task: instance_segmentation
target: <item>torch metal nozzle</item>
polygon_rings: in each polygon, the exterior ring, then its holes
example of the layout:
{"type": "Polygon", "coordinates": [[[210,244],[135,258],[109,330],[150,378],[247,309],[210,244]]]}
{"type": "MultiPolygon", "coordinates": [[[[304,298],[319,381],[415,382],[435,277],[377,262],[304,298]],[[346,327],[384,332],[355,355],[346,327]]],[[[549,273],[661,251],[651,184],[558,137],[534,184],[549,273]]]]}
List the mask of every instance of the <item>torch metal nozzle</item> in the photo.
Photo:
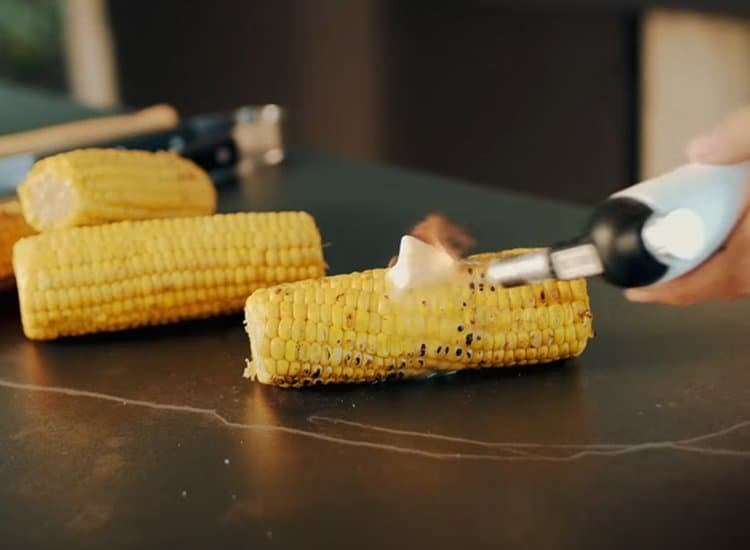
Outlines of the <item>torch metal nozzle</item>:
{"type": "Polygon", "coordinates": [[[510,287],[526,284],[530,282],[547,279],[554,277],[550,260],[549,250],[543,250],[506,258],[492,262],[487,269],[486,276],[490,282],[510,287]]]}
{"type": "Polygon", "coordinates": [[[558,249],[548,249],[529,253],[494,261],[489,265],[486,275],[489,281],[508,287],[517,286],[541,281],[547,279],[567,280],[594,276],[602,274],[604,269],[596,248],[591,244],[582,244],[558,249]]]}

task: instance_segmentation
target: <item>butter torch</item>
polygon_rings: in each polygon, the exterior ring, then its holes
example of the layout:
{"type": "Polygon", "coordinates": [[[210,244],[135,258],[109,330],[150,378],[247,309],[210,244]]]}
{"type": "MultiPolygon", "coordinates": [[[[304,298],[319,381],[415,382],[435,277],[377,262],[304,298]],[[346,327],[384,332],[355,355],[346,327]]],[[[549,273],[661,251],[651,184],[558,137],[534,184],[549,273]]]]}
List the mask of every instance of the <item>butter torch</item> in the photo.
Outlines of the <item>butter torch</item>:
{"type": "Polygon", "coordinates": [[[721,247],[744,212],[747,186],[750,181],[750,163],[732,165],[689,164],[617,192],[596,207],[582,233],[575,239],[541,250],[494,262],[488,269],[487,278],[494,283],[506,286],[515,286],[551,278],[562,280],[600,276],[609,283],[618,287],[631,288],[666,282],[692,271],[706,261],[721,247]]]}

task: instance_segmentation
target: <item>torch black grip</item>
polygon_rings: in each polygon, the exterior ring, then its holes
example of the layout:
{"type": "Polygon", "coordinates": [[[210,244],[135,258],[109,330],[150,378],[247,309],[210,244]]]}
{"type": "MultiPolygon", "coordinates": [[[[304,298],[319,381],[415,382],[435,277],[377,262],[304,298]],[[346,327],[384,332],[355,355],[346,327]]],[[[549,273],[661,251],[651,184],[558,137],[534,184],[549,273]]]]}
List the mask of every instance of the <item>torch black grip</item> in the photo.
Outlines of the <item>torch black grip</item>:
{"type": "Polygon", "coordinates": [[[629,288],[650,285],[661,279],[669,268],[648,250],[642,238],[642,231],[644,226],[654,213],[652,208],[634,199],[622,197],[607,199],[597,207],[587,225],[582,237],[572,242],[558,244],[553,249],[564,248],[580,244],[592,244],[596,249],[604,269],[602,276],[608,283],[624,288],[629,288]]]}

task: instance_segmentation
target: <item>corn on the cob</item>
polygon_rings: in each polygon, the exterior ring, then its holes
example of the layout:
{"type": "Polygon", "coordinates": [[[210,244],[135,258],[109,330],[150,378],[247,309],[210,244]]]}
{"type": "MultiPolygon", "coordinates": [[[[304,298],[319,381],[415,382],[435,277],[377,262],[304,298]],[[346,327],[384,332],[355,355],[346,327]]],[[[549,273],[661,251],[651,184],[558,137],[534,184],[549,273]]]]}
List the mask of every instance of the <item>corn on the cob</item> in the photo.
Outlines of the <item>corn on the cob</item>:
{"type": "Polygon", "coordinates": [[[171,152],[154,152],[95,148],[77,150],[52,156],[38,161],[18,188],[18,194],[28,223],[40,231],[125,220],[213,214],[216,207],[216,190],[206,172],[196,164],[171,152]]]}
{"type": "Polygon", "coordinates": [[[256,291],[246,302],[246,329],[250,338],[252,354],[244,376],[269,384],[292,387],[340,382],[372,382],[389,378],[416,377],[435,372],[484,367],[532,364],[577,356],[582,353],[592,332],[591,315],[585,280],[553,281],[507,289],[495,287],[484,280],[487,263],[499,254],[484,254],[470,257],[460,268],[454,281],[394,294],[382,269],[281,285],[256,291]]]}
{"type": "Polygon", "coordinates": [[[127,222],[76,228],[39,234],[16,242],[14,260],[24,333],[31,339],[45,339],[153,325],[240,311],[248,295],[259,287],[323,275],[325,269],[320,236],[313,217],[303,212],[273,212],[269,213],[246,213],[127,222]]]}
{"type": "Polygon", "coordinates": [[[0,202],[0,289],[12,286],[13,280],[12,252],[13,246],[17,240],[34,233],[33,229],[26,223],[22,215],[20,205],[17,200],[8,200],[0,202]]]}

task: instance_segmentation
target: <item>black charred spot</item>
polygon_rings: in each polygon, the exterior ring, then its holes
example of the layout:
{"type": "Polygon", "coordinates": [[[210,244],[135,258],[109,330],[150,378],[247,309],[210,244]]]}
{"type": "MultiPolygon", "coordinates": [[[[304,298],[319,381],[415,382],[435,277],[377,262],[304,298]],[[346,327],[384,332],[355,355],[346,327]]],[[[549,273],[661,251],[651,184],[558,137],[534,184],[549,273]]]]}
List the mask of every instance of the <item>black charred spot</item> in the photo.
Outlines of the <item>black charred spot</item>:
{"type": "Polygon", "coordinates": [[[355,359],[355,363],[357,366],[360,365],[361,362],[361,358],[358,356],[356,356],[355,359]]]}
{"type": "Polygon", "coordinates": [[[473,274],[473,270],[472,268],[468,268],[468,272],[469,274],[473,274]]]}
{"type": "Polygon", "coordinates": [[[462,355],[463,351],[461,348],[457,348],[455,352],[456,356],[459,357],[462,355]]]}
{"type": "Polygon", "coordinates": [[[420,349],[420,357],[424,357],[426,354],[426,344],[422,343],[420,349]]]}
{"type": "Polygon", "coordinates": [[[420,359],[418,360],[418,364],[420,367],[424,367],[425,363],[426,362],[422,359],[420,359]]]}
{"type": "Polygon", "coordinates": [[[471,350],[467,350],[467,358],[470,359],[472,358],[472,354],[471,350]]]}
{"type": "Polygon", "coordinates": [[[546,296],[544,291],[542,290],[540,293],[540,298],[543,302],[545,300],[546,296]]]}
{"type": "Polygon", "coordinates": [[[481,341],[482,340],[482,336],[481,335],[477,335],[477,341],[481,341]]]}
{"type": "Polygon", "coordinates": [[[310,368],[308,364],[307,366],[303,367],[303,372],[305,375],[309,375],[310,373],[310,368]]]}
{"type": "Polygon", "coordinates": [[[391,372],[384,378],[387,380],[391,380],[395,378],[396,377],[396,373],[395,372],[391,372]]]}
{"type": "Polygon", "coordinates": [[[438,354],[440,354],[442,351],[442,346],[438,346],[436,352],[438,354]]]}
{"type": "Polygon", "coordinates": [[[367,358],[365,361],[365,366],[371,366],[372,362],[372,360],[371,358],[367,358]]]}
{"type": "Polygon", "coordinates": [[[493,285],[490,286],[490,291],[495,292],[496,290],[495,286],[493,285]]]}
{"type": "Polygon", "coordinates": [[[466,335],[465,344],[466,346],[470,346],[472,344],[473,340],[473,333],[469,333],[466,335]]]}
{"type": "Polygon", "coordinates": [[[464,329],[463,325],[458,325],[457,328],[458,332],[462,332],[464,329]]]}
{"type": "Polygon", "coordinates": [[[323,380],[319,378],[314,380],[313,381],[313,385],[321,385],[323,384],[323,380]]]}
{"type": "Polygon", "coordinates": [[[312,373],[312,378],[314,379],[319,378],[319,377],[321,373],[321,369],[319,366],[315,368],[312,373]]]}
{"type": "Polygon", "coordinates": [[[484,291],[484,283],[480,283],[479,286],[479,292],[484,291]]]}
{"type": "Polygon", "coordinates": [[[445,353],[446,355],[450,353],[450,346],[446,346],[445,349],[445,353]]]}
{"type": "Polygon", "coordinates": [[[467,302],[462,302],[462,306],[465,307],[467,307],[467,302]]]}
{"type": "Polygon", "coordinates": [[[425,300],[421,300],[421,304],[422,306],[426,306],[427,305],[427,301],[425,300]]]}
{"type": "Polygon", "coordinates": [[[402,369],[406,367],[406,361],[402,360],[400,364],[400,368],[402,369]]]}
{"type": "Polygon", "coordinates": [[[476,283],[473,282],[469,283],[469,288],[472,290],[476,289],[475,288],[475,284],[476,283]]]}
{"type": "Polygon", "coordinates": [[[302,380],[302,386],[306,386],[310,385],[310,380],[306,378],[302,380]]]}

